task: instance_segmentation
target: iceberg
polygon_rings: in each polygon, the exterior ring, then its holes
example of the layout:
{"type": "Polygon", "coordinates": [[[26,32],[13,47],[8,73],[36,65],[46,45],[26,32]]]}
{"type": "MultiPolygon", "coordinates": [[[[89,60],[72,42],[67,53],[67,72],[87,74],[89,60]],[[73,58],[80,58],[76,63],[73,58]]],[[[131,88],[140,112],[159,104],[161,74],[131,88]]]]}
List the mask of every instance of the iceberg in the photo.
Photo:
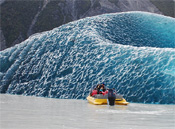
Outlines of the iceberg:
{"type": "Polygon", "coordinates": [[[173,18],[155,14],[143,12],[126,12],[124,13],[119,13],[105,14],[97,16],[85,18],[77,21],[71,22],[49,31],[33,35],[23,42],[15,46],[2,51],[0,51],[0,93],[17,94],[37,96],[65,99],[85,99],[89,93],[92,86],[104,82],[107,87],[116,89],[121,94],[123,94],[127,101],[131,102],[146,103],[175,104],[175,19],[173,18]]]}

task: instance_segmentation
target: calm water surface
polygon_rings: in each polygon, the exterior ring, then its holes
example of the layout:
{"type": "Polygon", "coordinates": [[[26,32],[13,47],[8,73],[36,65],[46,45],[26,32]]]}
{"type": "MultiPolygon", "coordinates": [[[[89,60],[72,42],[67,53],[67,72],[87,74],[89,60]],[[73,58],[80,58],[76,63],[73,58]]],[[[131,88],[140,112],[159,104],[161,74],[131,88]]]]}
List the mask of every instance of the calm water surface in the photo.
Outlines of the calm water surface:
{"type": "Polygon", "coordinates": [[[45,98],[26,96],[9,95],[5,94],[0,94],[0,129],[94,129],[92,128],[99,129],[106,129],[110,127],[112,129],[175,129],[175,105],[164,105],[144,104],[140,104],[132,103],[127,106],[120,106],[116,105],[112,107],[106,105],[102,105],[98,106],[89,104],[86,100],[57,99],[49,98],[45,98]]]}

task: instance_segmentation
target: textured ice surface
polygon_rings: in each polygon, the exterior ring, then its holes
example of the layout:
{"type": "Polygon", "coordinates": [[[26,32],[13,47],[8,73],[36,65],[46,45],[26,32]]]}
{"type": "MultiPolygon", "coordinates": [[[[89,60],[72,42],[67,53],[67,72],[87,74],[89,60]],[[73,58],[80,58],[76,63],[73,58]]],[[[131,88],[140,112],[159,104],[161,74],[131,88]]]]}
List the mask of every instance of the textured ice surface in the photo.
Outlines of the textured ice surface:
{"type": "Polygon", "coordinates": [[[0,92],[3,93],[31,95],[58,98],[73,98],[84,99],[88,94],[90,88],[98,83],[104,82],[109,88],[116,88],[119,93],[124,95],[127,100],[131,102],[152,103],[171,104],[175,104],[175,19],[173,18],[148,13],[138,12],[131,12],[129,13],[107,14],[84,19],[73,22],[43,33],[34,35],[20,44],[0,52],[0,92]]]}

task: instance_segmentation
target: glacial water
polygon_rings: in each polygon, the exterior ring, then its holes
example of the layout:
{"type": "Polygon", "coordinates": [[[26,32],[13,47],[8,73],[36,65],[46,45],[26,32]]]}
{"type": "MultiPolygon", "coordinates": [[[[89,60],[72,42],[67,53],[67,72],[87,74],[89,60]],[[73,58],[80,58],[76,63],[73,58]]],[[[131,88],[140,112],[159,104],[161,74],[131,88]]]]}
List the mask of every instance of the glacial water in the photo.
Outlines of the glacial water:
{"type": "Polygon", "coordinates": [[[117,105],[113,106],[101,105],[98,106],[90,104],[85,100],[67,99],[58,99],[29,96],[11,95],[4,94],[4,95],[0,94],[0,128],[3,129],[94,129],[92,128],[99,129],[105,129],[109,128],[116,129],[175,129],[175,105],[165,105],[147,104],[143,104],[131,103],[127,106],[121,106],[117,105]]]}
{"type": "Polygon", "coordinates": [[[160,15],[142,12],[129,12],[125,13],[118,13],[101,15],[83,19],[69,23],[49,31],[33,35],[22,43],[0,52],[0,92],[3,93],[43,97],[67,99],[85,99],[89,93],[89,90],[95,85],[99,83],[105,83],[107,87],[116,89],[119,93],[123,95],[126,100],[130,102],[165,104],[175,104],[175,19],[160,15]]]}

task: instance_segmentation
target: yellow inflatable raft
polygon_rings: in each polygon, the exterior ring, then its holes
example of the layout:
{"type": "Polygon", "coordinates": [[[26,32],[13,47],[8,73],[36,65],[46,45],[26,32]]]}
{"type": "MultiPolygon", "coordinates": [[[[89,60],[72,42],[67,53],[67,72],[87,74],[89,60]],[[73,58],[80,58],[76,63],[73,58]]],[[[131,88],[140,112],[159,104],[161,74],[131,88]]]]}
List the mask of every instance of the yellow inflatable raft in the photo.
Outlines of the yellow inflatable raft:
{"type": "MultiPolygon", "coordinates": [[[[88,102],[95,105],[101,105],[108,104],[108,100],[107,96],[108,95],[98,94],[94,96],[90,96],[90,94],[87,98],[88,102]]],[[[118,105],[127,105],[130,103],[128,102],[120,95],[116,95],[115,104],[118,105]]]]}

